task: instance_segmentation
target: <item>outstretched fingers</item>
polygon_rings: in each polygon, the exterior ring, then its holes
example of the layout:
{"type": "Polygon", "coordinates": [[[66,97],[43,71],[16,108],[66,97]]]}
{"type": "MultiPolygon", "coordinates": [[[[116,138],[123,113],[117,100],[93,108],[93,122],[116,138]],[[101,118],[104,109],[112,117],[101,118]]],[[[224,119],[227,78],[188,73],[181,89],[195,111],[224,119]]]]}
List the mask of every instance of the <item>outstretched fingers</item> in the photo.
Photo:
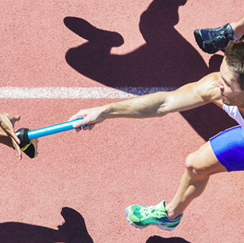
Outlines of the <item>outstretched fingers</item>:
{"type": "Polygon", "coordinates": [[[15,133],[14,128],[14,126],[15,122],[20,120],[20,116],[19,115],[15,116],[8,114],[6,114],[0,113],[0,125],[3,130],[8,136],[11,139],[13,147],[15,150],[20,160],[22,157],[22,153],[20,148],[19,145],[21,143],[19,139],[15,133]]]}

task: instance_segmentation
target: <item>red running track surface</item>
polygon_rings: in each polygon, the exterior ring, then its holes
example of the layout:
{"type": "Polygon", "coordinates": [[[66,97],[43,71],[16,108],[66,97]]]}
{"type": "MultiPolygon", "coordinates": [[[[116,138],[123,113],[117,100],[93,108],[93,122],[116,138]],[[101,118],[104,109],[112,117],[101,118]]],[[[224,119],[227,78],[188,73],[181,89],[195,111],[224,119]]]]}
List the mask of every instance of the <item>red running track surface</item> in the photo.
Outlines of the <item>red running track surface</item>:
{"type": "MultiPolygon", "coordinates": [[[[197,149],[206,140],[220,130],[227,128],[232,124],[226,115],[210,106],[210,112],[203,109],[184,114],[175,113],[162,118],[139,120],[116,119],[106,121],[89,132],[79,132],[71,131],[46,137],[39,139],[39,156],[32,160],[24,155],[22,161],[17,160],[13,151],[6,147],[0,146],[1,157],[0,190],[0,242],[38,242],[42,243],[53,242],[139,243],[186,242],[202,243],[217,242],[241,242],[244,235],[243,220],[243,172],[216,175],[212,177],[204,194],[193,202],[186,211],[182,221],[178,228],[172,232],[162,231],[155,227],[149,227],[144,230],[138,230],[128,224],[123,209],[132,204],[153,205],[163,200],[170,201],[176,191],[184,170],[184,161],[187,155],[197,149]],[[65,222],[60,213],[62,209],[67,222],[58,232],[57,226],[65,222]],[[68,237],[76,236],[77,241],[68,237]]],[[[193,30],[197,28],[217,27],[240,18],[243,14],[244,2],[231,0],[203,1],[181,0],[175,1],[137,1],[99,1],[91,0],[49,1],[45,0],[38,2],[18,0],[1,2],[1,40],[0,55],[1,87],[39,88],[44,87],[78,87],[89,88],[104,87],[119,90],[127,86],[145,89],[149,87],[178,87],[182,84],[196,80],[209,72],[217,70],[222,53],[212,56],[202,52],[194,41],[193,30]]],[[[1,111],[22,115],[21,120],[16,124],[16,128],[27,127],[34,129],[59,123],[67,120],[80,109],[100,105],[119,100],[110,98],[98,98],[92,95],[83,99],[56,99],[44,98],[30,99],[26,97],[17,100],[11,92],[10,98],[1,98],[1,111]]]]}

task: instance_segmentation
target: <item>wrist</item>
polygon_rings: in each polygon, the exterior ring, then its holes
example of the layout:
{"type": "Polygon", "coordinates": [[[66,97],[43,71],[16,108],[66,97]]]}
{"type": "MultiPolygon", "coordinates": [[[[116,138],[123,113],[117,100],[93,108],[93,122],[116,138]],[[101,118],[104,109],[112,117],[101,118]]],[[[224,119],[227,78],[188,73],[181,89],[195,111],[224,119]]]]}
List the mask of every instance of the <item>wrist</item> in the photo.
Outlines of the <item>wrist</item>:
{"type": "Polygon", "coordinates": [[[112,104],[108,104],[101,107],[101,114],[104,119],[112,118],[113,117],[112,115],[113,113],[112,104]]]}

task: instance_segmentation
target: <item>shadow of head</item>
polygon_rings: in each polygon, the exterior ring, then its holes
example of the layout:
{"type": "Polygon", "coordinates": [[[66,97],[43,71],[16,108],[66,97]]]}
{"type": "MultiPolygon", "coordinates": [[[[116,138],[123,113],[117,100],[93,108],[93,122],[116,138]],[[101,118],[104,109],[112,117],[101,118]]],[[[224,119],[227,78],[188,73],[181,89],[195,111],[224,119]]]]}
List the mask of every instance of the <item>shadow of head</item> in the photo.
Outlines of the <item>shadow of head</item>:
{"type": "Polygon", "coordinates": [[[141,15],[139,25],[140,31],[143,37],[147,43],[152,43],[152,41],[160,41],[164,43],[165,38],[168,34],[172,41],[176,38],[172,32],[175,31],[174,26],[178,24],[179,20],[179,12],[178,14],[179,7],[185,5],[187,0],[164,0],[166,1],[158,0],[154,0],[149,6],[141,15]]]}
{"type": "MultiPolygon", "coordinates": [[[[149,6],[142,14],[140,20],[140,27],[144,25],[142,24],[148,23],[150,26],[150,23],[157,24],[161,27],[166,28],[172,27],[172,26],[176,25],[179,21],[179,16],[178,11],[179,7],[185,5],[187,1],[188,0],[163,0],[165,1],[159,0],[154,0],[149,6]]],[[[142,32],[143,34],[143,30],[141,30],[142,32]]]]}
{"type": "Polygon", "coordinates": [[[157,236],[152,236],[145,242],[148,243],[190,243],[190,242],[185,240],[182,238],[176,237],[168,238],[164,238],[157,236]]]}
{"type": "Polygon", "coordinates": [[[3,243],[36,243],[54,243],[58,242],[67,243],[93,243],[92,239],[88,233],[86,228],[84,219],[80,213],[70,208],[66,207],[62,209],[61,214],[65,220],[64,225],[58,226],[58,230],[36,225],[32,225],[18,222],[10,222],[0,223],[0,242],[3,243]]]}
{"type": "Polygon", "coordinates": [[[64,207],[61,212],[61,214],[63,217],[65,221],[63,225],[58,226],[59,230],[59,231],[66,241],[72,243],[79,243],[83,242],[88,243],[92,243],[93,241],[88,233],[85,223],[84,219],[81,214],[76,211],[73,209],[66,207],[64,207]]]}

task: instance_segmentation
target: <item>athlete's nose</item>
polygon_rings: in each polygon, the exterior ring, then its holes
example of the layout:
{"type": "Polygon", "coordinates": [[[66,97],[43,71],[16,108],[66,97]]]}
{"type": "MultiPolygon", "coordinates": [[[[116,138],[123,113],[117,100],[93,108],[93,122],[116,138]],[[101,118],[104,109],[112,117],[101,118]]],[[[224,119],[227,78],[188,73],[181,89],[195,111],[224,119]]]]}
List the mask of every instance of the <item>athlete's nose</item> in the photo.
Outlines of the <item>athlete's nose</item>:
{"type": "Polygon", "coordinates": [[[216,82],[216,86],[220,88],[221,89],[225,88],[224,87],[223,81],[220,79],[216,82]]]}

